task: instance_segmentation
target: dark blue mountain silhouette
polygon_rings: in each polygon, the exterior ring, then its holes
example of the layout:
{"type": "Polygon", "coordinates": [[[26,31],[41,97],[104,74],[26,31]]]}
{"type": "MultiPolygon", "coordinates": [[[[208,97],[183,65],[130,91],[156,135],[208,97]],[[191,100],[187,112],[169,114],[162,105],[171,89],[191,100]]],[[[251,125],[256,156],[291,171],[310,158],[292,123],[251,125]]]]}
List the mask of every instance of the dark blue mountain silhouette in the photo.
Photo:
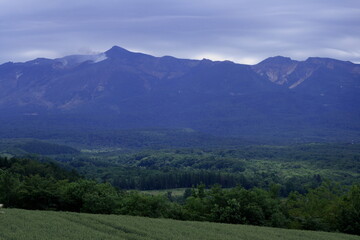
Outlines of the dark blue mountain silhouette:
{"type": "Polygon", "coordinates": [[[257,139],[264,138],[268,139],[275,138],[291,139],[359,141],[360,134],[360,65],[328,58],[310,58],[305,61],[296,61],[281,56],[269,58],[253,66],[224,61],[178,59],[173,57],[156,57],[141,53],[137,53],[115,46],[104,53],[95,55],[75,55],[57,59],[37,59],[23,63],[7,63],[0,65],[0,121],[3,129],[18,128],[43,129],[120,129],[156,127],[161,128],[189,128],[217,135],[243,137],[257,139]]]}

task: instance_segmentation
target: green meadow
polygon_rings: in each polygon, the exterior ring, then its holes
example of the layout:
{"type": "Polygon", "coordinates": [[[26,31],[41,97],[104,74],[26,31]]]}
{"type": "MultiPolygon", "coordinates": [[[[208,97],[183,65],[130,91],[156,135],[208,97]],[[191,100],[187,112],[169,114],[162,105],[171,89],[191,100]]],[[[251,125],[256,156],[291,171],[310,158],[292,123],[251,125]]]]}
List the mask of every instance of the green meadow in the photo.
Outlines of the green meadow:
{"type": "Polygon", "coordinates": [[[309,239],[320,240],[359,240],[360,236],[346,235],[347,234],[307,231],[293,230],[241,225],[221,224],[217,223],[199,222],[179,221],[167,219],[155,219],[131,216],[107,215],[84,214],[65,212],[39,211],[34,211],[14,209],[3,209],[4,213],[0,214],[0,239],[3,240],[75,240],[127,239],[132,240],[155,239],[162,239],[166,240],[171,239],[197,239],[216,240],[220,239],[224,240],[228,239],[245,240],[269,240],[274,239],[279,240],[283,239],[290,240],[305,240],[309,239]]]}

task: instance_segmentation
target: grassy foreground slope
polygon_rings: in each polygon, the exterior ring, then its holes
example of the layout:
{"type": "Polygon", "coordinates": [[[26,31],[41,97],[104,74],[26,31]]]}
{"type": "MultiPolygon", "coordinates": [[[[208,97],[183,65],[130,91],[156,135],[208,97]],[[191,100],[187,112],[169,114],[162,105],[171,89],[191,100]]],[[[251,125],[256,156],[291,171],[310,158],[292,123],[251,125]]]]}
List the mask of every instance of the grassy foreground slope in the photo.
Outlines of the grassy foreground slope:
{"type": "Polygon", "coordinates": [[[82,214],[65,212],[34,211],[11,209],[5,209],[4,214],[0,214],[0,240],[40,240],[44,239],[61,240],[77,239],[75,240],[126,239],[130,239],[134,240],[141,239],[204,239],[209,240],[214,239],[260,240],[264,239],[269,240],[273,239],[300,240],[311,239],[322,240],[359,240],[360,237],[345,234],[318,232],[281,229],[262,227],[239,225],[235,225],[201,222],[191,222],[162,219],[154,219],[130,216],[108,215],[82,214]]]}

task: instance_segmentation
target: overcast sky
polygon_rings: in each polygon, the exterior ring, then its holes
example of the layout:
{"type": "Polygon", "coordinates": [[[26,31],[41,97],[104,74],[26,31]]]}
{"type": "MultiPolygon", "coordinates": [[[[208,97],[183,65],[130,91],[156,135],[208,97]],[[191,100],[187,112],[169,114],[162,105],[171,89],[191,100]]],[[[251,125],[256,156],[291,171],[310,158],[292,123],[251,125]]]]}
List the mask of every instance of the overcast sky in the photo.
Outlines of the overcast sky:
{"type": "Polygon", "coordinates": [[[11,61],[24,61],[39,57],[54,58],[72,54],[84,54],[102,52],[116,45],[135,51],[139,51],[157,56],[169,55],[181,58],[193,58],[198,59],[207,58],[215,60],[230,60],[240,63],[254,64],[268,57],[280,55],[290,57],[297,60],[303,60],[311,56],[328,57],[360,63],[360,0],[188,0],[38,0],[0,0],[0,63],[11,61]]]}

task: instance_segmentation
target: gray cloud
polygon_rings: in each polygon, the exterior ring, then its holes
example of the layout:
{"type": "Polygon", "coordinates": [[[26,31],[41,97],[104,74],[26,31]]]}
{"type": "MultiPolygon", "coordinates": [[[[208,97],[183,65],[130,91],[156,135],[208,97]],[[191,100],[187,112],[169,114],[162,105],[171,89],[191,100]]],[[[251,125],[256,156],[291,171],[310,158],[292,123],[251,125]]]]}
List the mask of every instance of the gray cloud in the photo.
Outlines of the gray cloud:
{"type": "Polygon", "coordinates": [[[105,51],[113,45],[117,45],[136,51],[141,51],[158,56],[169,55],[185,58],[229,59],[237,62],[254,63],[270,56],[282,55],[301,60],[311,56],[331,57],[360,63],[360,1],[356,0],[300,0],[226,0],[222,1],[206,0],[104,0],[100,1],[82,0],[73,1],[63,0],[44,1],[40,0],[18,0],[16,1],[0,1],[0,63],[7,61],[23,61],[38,57],[58,57],[69,54],[105,51]]]}

